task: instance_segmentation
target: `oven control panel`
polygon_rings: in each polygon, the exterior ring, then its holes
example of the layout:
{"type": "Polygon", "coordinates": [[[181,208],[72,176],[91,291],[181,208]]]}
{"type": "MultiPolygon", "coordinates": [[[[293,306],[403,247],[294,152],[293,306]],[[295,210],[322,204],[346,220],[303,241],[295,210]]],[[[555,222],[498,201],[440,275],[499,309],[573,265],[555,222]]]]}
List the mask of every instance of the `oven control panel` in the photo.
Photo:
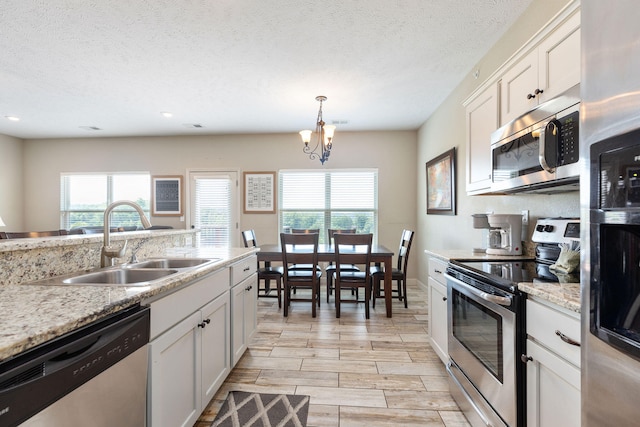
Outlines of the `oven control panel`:
{"type": "Polygon", "coordinates": [[[580,222],[579,218],[541,218],[537,220],[532,237],[532,241],[538,243],[569,243],[580,240],[580,222]]]}

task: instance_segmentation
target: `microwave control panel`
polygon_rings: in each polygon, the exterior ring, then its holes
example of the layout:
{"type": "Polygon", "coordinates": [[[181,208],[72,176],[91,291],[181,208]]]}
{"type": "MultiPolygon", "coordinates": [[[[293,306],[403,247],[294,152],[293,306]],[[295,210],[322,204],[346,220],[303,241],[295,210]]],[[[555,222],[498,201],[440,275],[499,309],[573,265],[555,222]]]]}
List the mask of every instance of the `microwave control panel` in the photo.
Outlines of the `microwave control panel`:
{"type": "Polygon", "coordinates": [[[566,165],[579,162],[579,112],[577,111],[558,119],[559,125],[558,152],[558,166],[566,165]]]}

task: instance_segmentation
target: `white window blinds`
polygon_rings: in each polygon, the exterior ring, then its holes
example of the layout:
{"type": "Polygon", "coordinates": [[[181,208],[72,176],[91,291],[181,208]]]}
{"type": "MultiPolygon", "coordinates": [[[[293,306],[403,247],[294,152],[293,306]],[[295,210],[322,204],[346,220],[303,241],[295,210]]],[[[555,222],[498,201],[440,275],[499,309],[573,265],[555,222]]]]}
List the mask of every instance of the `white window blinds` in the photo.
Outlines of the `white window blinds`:
{"type": "Polygon", "coordinates": [[[195,176],[195,213],[194,217],[195,221],[193,225],[201,230],[199,234],[199,245],[212,247],[226,247],[230,246],[230,235],[232,228],[232,211],[231,213],[232,182],[231,177],[226,175],[218,175],[216,176],[195,176]]]}
{"type": "Polygon", "coordinates": [[[377,210],[378,206],[377,193],[377,170],[369,169],[360,170],[328,170],[318,171],[284,170],[279,172],[279,220],[280,230],[285,232],[292,228],[317,228],[321,230],[320,237],[321,242],[327,241],[326,230],[330,228],[340,229],[347,228],[356,228],[358,233],[377,233],[377,210]]]}

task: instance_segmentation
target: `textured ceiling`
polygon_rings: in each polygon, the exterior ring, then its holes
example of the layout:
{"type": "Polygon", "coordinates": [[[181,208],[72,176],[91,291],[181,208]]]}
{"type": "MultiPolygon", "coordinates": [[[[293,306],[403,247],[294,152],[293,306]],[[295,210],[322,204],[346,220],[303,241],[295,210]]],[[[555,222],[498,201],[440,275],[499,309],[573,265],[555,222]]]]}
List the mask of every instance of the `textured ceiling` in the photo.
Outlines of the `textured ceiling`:
{"type": "Polygon", "coordinates": [[[414,130],[420,126],[532,1],[526,0],[172,0],[1,0],[0,17],[0,134],[31,138],[290,132],[313,127],[318,107],[315,95],[327,95],[323,117],[327,123],[338,121],[338,130],[414,130]],[[173,112],[173,118],[163,118],[161,111],[173,112]],[[19,116],[19,122],[8,121],[4,116],[19,116]],[[201,124],[202,128],[188,128],[184,124],[201,124]],[[86,130],[81,127],[98,127],[99,131],[86,130]]]}

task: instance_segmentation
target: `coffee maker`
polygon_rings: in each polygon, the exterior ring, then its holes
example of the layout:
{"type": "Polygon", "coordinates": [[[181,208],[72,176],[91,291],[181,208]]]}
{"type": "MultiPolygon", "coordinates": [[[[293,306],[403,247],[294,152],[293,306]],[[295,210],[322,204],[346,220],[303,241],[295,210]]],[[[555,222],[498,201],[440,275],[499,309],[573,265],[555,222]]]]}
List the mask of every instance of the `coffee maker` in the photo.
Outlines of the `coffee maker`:
{"type": "Polygon", "coordinates": [[[494,255],[522,255],[522,243],[521,239],[522,227],[522,215],[518,214],[490,214],[486,217],[491,228],[489,246],[486,251],[487,254],[494,255]]]}

